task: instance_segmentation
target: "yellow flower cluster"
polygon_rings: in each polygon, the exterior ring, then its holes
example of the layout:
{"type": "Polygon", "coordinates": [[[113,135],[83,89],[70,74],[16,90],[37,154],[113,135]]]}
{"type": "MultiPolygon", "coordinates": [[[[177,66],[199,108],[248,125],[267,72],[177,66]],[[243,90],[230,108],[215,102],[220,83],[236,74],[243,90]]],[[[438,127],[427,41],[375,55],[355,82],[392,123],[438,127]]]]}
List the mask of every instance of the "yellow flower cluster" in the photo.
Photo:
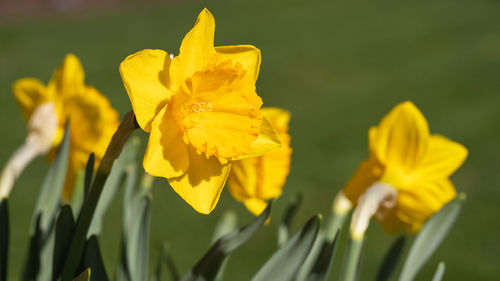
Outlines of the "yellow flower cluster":
{"type": "MultiPolygon", "coordinates": [[[[286,110],[275,108],[261,108],[262,102],[256,91],[255,85],[259,72],[261,60],[260,50],[250,45],[241,45],[214,47],[215,19],[206,8],[199,15],[194,26],[183,38],[178,57],[161,50],[146,49],[129,56],[120,65],[120,73],[134,111],[137,122],[142,129],[150,134],[143,162],[145,171],[154,176],[166,178],[173,189],[198,212],[208,214],[215,208],[226,181],[234,198],[243,203],[250,212],[257,215],[265,209],[268,200],[280,196],[290,169],[291,150],[288,129],[290,115],[286,110]]],[[[468,153],[465,147],[442,136],[430,134],[426,119],[413,103],[405,102],[396,106],[379,124],[369,130],[369,158],[363,161],[343,190],[343,194],[354,204],[374,185],[381,183],[388,194],[397,194],[394,205],[378,208],[377,217],[388,232],[406,231],[415,233],[429,217],[457,195],[449,177],[464,161],[468,153]]],[[[85,85],[83,69],[78,59],[70,53],[45,87],[38,79],[26,78],[14,83],[13,90],[24,117],[29,120],[35,109],[46,103],[53,103],[58,121],[57,133],[53,139],[53,153],[61,140],[65,124],[70,119],[71,148],[69,170],[63,195],[67,199],[71,198],[76,172],[84,166],[90,153],[94,152],[98,162],[102,157],[110,139],[118,124],[118,115],[105,97],[92,87],[85,85]]]]}

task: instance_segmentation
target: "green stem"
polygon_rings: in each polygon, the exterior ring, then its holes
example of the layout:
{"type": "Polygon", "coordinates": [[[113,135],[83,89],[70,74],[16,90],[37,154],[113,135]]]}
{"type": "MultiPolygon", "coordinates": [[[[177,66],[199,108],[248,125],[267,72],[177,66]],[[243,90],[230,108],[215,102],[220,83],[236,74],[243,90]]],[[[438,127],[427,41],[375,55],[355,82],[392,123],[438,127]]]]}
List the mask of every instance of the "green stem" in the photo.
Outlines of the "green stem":
{"type": "Polygon", "coordinates": [[[358,276],[358,272],[360,260],[361,251],[363,242],[363,238],[359,239],[355,238],[351,236],[351,239],[349,240],[349,244],[344,262],[340,281],[352,281],[357,280],[358,276]]]}
{"type": "Polygon", "coordinates": [[[338,231],[338,230],[342,228],[349,213],[349,211],[345,212],[341,212],[343,213],[337,212],[333,212],[325,226],[325,233],[328,241],[332,242],[334,238],[338,231]]]}
{"type": "Polygon", "coordinates": [[[117,130],[113,136],[103,157],[88,195],[82,205],[80,214],[76,223],[74,234],[66,257],[66,261],[63,270],[61,281],[71,281],[76,276],[78,267],[82,256],[86,240],[87,233],[89,228],[96,208],[106,180],[110,172],[114,162],[120,154],[124,145],[133,131],[139,127],[135,118],[134,112],[130,110],[123,118],[117,130]]]}

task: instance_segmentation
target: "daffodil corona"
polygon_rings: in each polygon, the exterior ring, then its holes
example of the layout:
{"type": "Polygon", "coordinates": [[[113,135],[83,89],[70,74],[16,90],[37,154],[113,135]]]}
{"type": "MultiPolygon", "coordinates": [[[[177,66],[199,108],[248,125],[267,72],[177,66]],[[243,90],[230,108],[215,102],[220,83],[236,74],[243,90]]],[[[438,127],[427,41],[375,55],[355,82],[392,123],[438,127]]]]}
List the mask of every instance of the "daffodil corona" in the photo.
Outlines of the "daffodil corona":
{"type": "Polygon", "coordinates": [[[49,159],[53,158],[62,139],[67,120],[70,120],[70,149],[68,169],[63,193],[63,197],[67,200],[71,198],[76,175],[86,164],[90,153],[95,153],[96,161],[99,162],[103,155],[111,138],[119,123],[117,111],[112,107],[107,99],[96,89],[84,84],[84,71],[78,58],[72,54],[68,54],[61,65],[55,72],[47,87],[39,79],[31,78],[20,79],[13,84],[13,93],[26,121],[29,123],[30,135],[37,131],[39,146],[43,134],[43,140],[48,143],[43,153],[49,151],[49,159]]]}
{"type": "Polygon", "coordinates": [[[143,130],[150,133],[148,144],[143,163],[145,169],[150,175],[166,178],[175,191],[199,213],[209,214],[215,206],[228,176],[232,161],[245,157],[260,155],[280,145],[279,139],[267,120],[263,117],[260,109],[262,102],[255,89],[255,83],[259,72],[261,56],[259,49],[249,45],[214,47],[215,22],[211,13],[205,8],[199,15],[194,27],[187,33],[182,42],[178,56],[172,57],[164,50],[143,50],[127,57],[120,65],[120,72],[138,122],[143,130]]]}
{"type": "Polygon", "coordinates": [[[413,233],[419,230],[424,222],[444,205],[456,196],[455,188],[449,179],[450,175],[462,165],[468,153],[465,147],[440,135],[431,135],[425,118],[415,105],[410,102],[403,102],[395,107],[388,115],[384,117],[378,126],[369,129],[369,143],[370,157],[361,163],[357,170],[345,187],[343,191],[346,197],[352,202],[358,205],[354,212],[351,227],[351,233],[354,237],[363,235],[368,223],[369,217],[376,213],[376,217],[382,224],[387,232],[392,233],[402,230],[413,233]]]}
{"type": "Polygon", "coordinates": [[[243,159],[233,162],[228,181],[228,187],[233,197],[244,204],[248,210],[255,215],[259,215],[268,206],[266,201],[280,196],[287,177],[290,170],[290,163],[292,150],[290,146],[290,136],[288,133],[288,125],[290,118],[289,112],[278,108],[263,108],[262,111],[264,115],[270,122],[273,127],[277,132],[283,146],[273,150],[261,156],[243,159]]]}

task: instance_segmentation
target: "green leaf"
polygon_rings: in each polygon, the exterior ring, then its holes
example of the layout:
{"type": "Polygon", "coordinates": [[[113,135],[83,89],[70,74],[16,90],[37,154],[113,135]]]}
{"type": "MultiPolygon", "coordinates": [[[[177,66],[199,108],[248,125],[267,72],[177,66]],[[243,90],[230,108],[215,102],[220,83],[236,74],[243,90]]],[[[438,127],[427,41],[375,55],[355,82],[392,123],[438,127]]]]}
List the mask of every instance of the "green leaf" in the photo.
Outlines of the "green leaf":
{"type": "Polygon", "coordinates": [[[133,206],[133,210],[128,224],[129,228],[124,230],[124,235],[126,243],[127,265],[130,275],[130,281],[142,281],[147,280],[149,264],[149,241],[150,219],[150,211],[151,195],[146,194],[136,199],[137,200],[133,206]]]}
{"type": "Polygon", "coordinates": [[[226,211],[223,215],[221,219],[217,222],[213,235],[212,239],[212,243],[213,243],[220,238],[225,235],[235,230],[237,226],[237,217],[235,212],[231,211],[226,211]]]}
{"type": "Polygon", "coordinates": [[[331,243],[334,239],[339,231],[343,226],[346,218],[350,212],[346,211],[340,212],[336,210],[335,206],[337,198],[341,194],[338,194],[333,204],[330,215],[326,221],[323,228],[321,229],[315,242],[308,256],[297,274],[296,281],[303,281],[307,279],[309,274],[313,267],[315,262],[320,254],[321,248],[325,241],[331,243]]]}
{"type": "Polygon", "coordinates": [[[73,213],[74,217],[78,217],[81,207],[83,203],[85,194],[84,190],[85,172],[82,168],[77,173],[75,183],[72,194],[70,204],[73,211],[73,213]]]}
{"type": "Polygon", "coordinates": [[[56,223],[55,232],[55,239],[53,256],[52,263],[52,279],[50,280],[56,281],[61,273],[69,246],[70,245],[74,229],[75,222],[73,216],[71,208],[68,204],[62,207],[62,208],[56,223]]]}
{"type": "Polygon", "coordinates": [[[422,227],[411,248],[401,273],[399,280],[402,281],[409,281],[413,280],[417,273],[433,253],[443,240],[455,221],[460,211],[466,196],[464,194],[460,194],[459,196],[447,204],[437,213],[422,227]]]}
{"type": "Polygon", "coordinates": [[[292,280],[309,253],[317,236],[321,220],[319,215],[316,215],[309,220],[295,235],[279,248],[256,274],[252,279],[252,281],[285,281],[292,280]]]}
{"type": "Polygon", "coordinates": [[[121,247],[121,249],[120,260],[117,266],[116,271],[116,281],[130,281],[129,272],[128,272],[126,256],[125,242],[122,236],[121,247]]]}
{"type": "Polygon", "coordinates": [[[289,238],[290,228],[293,218],[294,218],[299,206],[300,206],[302,199],[302,198],[301,194],[298,194],[292,198],[288,205],[280,224],[278,228],[278,245],[279,247],[285,243],[288,239],[289,238]]]}
{"type": "Polygon", "coordinates": [[[376,280],[379,281],[388,281],[395,269],[403,251],[406,239],[406,236],[400,236],[391,246],[384,259],[384,260],[379,269],[376,280]]]}
{"type": "MultiPolygon", "coordinates": [[[[94,235],[98,235],[101,233],[104,216],[111,203],[115,197],[125,175],[125,170],[128,164],[135,162],[140,142],[138,138],[133,138],[128,142],[126,143],[121,154],[115,162],[109,175],[104,185],[102,193],[95,211],[87,237],[94,235]]],[[[87,169],[87,173],[92,173],[92,170],[87,169]]],[[[88,184],[90,187],[90,182],[88,184]]],[[[87,194],[86,190],[85,194],[87,194]]]]}
{"type": "Polygon", "coordinates": [[[66,126],[64,138],[59,148],[59,150],[52,164],[51,164],[42,186],[34,211],[33,219],[31,230],[31,234],[35,233],[36,220],[40,216],[41,219],[40,224],[41,235],[46,236],[48,234],[57,214],[60,202],[60,198],[65,181],[68,164],[70,139],[69,132],[69,121],[66,126]]]}
{"type": "Polygon", "coordinates": [[[163,270],[162,272],[163,264],[165,261],[165,252],[164,247],[161,247],[159,251],[159,256],[153,275],[152,273],[151,281],[159,281],[163,280],[162,275],[163,277],[163,270]]]}
{"type": "Polygon", "coordinates": [[[166,265],[171,277],[171,280],[177,281],[180,280],[180,276],[176,267],[172,259],[168,245],[164,244],[160,249],[160,254],[157,265],[156,266],[155,273],[153,274],[152,281],[159,281],[163,280],[162,270],[163,266],[163,264],[167,264],[166,265]]]}
{"type": "Polygon", "coordinates": [[[307,276],[307,281],[326,281],[331,270],[333,263],[337,242],[339,235],[340,229],[335,236],[333,241],[329,242],[324,240],[320,250],[319,255],[308,277],[307,276]]]}
{"type": "Polygon", "coordinates": [[[95,157],[94,153],[90,153],[85,170],[84,183],[84,193],[83,191],[84,196],[84,200],[86,199],[91,185],[94,174],[94,169],[95,157]]]}
{"type": "Polygon", "coordinates": [[[270,214],[272,202],[270,202],[267,208],[250,224],[235,231],[229,233],[223,236],[214,243],[206,254],[202,258],[181,280],[184,281],[211,281],[215,279],[220,268],[223,262],[227,256],[242,245],[256,233],[266,221],[270,214]]]}
{"type": "Polygon", "coordinates": [[[172,279],[172,280],[177,281],[181,280],[181,275],[180,277],[179,271],[176,265],[170,252],[169,248],[164,248],[165,250],[165,260],[167,267],[168,270],[172,279]]]}
{"type": "Polygon", "coordinates": [[[7,198],[0,201],[0,281],[7,281],[8,254],[9,246],[9,221],[8,206],[8,202],[7,198]]]}
{"type": "Polygon", "coordinates": [[[42,244],[40,252],[39,267],[39,271],[36,279],[39,281],[46,281],[51,280],[52,273],[54,245],[55,245],[55,234],[53,226],[48,235],[44,240],[42,244]]]}
{"type": "MultiPolygon", "coordinates": [[[[217,224],[213,234],[212,243],[221,237],[233,231],[237,228],[237,218],[236,214],[232,211],[227,211],[220,220],[217,224]]],[[[218,273],[214,280],[218,281],[222,280],[229,258],[230,257],[226,257],[221,266],[218,273]]]]}
{"type": "Polygon", "coordinates": [[[137,176],[138,168],[136,162],[132,162],[126,167],[125,174],[126,172],[125,181],[124,199],[123,206],[123,226],[122,235],[121,250],[120,261],[117,267],[116,273],[116,277],[117,281],[130,281],[131,279],[128,265],[127,250],[126,230],[131,228],[130,223],[133,211],[134,202],[133,204],[134,193],[135,187],[137,183],[137,176]]]}
{"type": "Polygon", "coordinates": [[[125,186],[124,197],[123,209],[124,223],[124,230],[129,228],[128,224],[130,220],[131,214],[133,209],[130,207],[133,206],[134,193],[137,183],[138,174],[138,168],[136,163],[132,163],[127,166],[126,172],[125,186]]]}
{"type": "Polygon", "coordinates": [[[342,265],[341,276],[340,280],[347,281],[353,281],[359,279],[360,265],[360,260],[363,242],[364,238],[358,239],[352,237],[351,235],[345,257],[344,264],[342,265]]]}
{"type": "Polygon", "coordinates": [[[121,122],[114,134],[101,161],[90,189],[88,195],[81,208],[76,224],[74,233],[67,256],[61,277],[61,281],[68,281],[73,280],[77,272],[85,247],[87,234],[101,194],[106,180],[112,168],[113,164],[120,154],[126,142],[134,130],[139,128],[132,110],[123,117],[121,122]]]}
{"type": "Polygon", "coordinates": [[[40,264],[40,254],[42,241],[42,231],[40,226],[41,222],[41,213],[39,213],[36,220],[34,233],[31,235],[27,258],[24,269],[24,272],[22,280],[26,281],[35,280],[39,272],[40,264]]]}
{"type": "Polygon", "coordinates": [[[88,281],[90,280],[91,272],[90,268],[88,268],[74,279],[72,280],[75,281],[88,281]]]}
{"type": "Polygon", "coordinates": [[[438,267],[433,277],[432,281],[441,281],[444,275],[445,271],[445,264],[444,262],[440,262],[438,265],[438,267]]]}
{"type": "Polygon", "coordinates": [[[86,243],[84,252],[83,263],[84,268],[90,268],[93,273],[89,280],[96,281],[109,281],[104,265],[96,235],[92,235],[86,243]]]}

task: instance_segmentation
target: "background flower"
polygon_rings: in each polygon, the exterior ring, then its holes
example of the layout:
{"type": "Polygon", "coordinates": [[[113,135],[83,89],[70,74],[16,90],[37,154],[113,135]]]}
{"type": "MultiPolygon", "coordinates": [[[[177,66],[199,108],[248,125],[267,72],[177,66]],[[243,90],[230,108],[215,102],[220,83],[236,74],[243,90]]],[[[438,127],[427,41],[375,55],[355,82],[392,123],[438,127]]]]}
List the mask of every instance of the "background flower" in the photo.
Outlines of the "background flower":
{"type": "Polygon", "coordinates": [[[288,111],[278,108],[262,108],[263,115],[268,119],[280,138],[282,146],[271,151],[261,156],[244,159],[232,162],[232,165],[228,180],[228,188],[234,198],[239,201],[245,204],[246,208],[255,215],[259,215],[268,206],[266,201],[280,196],[287,177],[290,171],[291,156],[292,150],[290,146],[291,136],[288,134],[290,115],[288,111]]]}
{"type": "Polygon", "coordinates": [[[468,153],[465,147],[440,135],[430,135],[426,119],[412,102],[402,102],[383,118],[378,126],[369,129],[369,139],[370,157],[361,163],[357,170],[344,189],[344,193],[355,205],[366,189],[376,182],[380,182],[388,184],[397,190],[397,197],[395,205],[379,211],[377,218],[389,233],[393,233],[403,229],[409,232],[417,232],[424,222],[444,205],[456,196],[455,188],[449,179],[450,175],[463,164],[468,153]]]}
{"type": "Polygon", "coordinates": [[[55,71],[47,87],[39,79],[31,78],[18,79],[12,86],[13,93],[26,121],[30,119],[32,113],[39,105],[50,102],[54,104],[59,126],[53,141],[53,147],[48,157],[50,161],[54,156],[62,139],[67,120],[70,120],[70,150],[68,168],[65,184],[63,191],[63,196],[66,200],[70,200],[78,171],[85,167],[90,153],[95,153],[96,169],[103,155],[109,142],[119,123],[118,114],[106,98],[96,89],[84,84],[84,71],[78,58],[72,54],[68,54],[60,67],[55,71]]]}

